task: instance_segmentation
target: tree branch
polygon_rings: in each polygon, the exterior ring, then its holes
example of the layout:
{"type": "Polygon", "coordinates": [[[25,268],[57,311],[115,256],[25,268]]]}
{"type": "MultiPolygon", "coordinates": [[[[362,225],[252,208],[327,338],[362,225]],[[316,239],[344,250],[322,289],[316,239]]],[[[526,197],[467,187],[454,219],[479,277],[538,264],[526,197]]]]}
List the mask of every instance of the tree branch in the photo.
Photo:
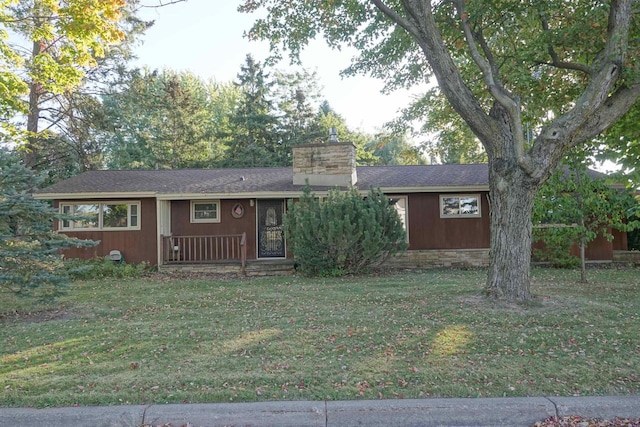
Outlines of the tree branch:
{"type": "Polygon", "coordinates": [[[381,0],[370,0],[377,8],[394,22],[400,26],[408,32],[415,38],[419,38],[420,36],[418,28],[413,25],[408,21],[389,7],[381,0]]]}
{"type": "MultiPolygon", "coordinates": [[[[547,126],[542,130],[532,149],[539,159],[558,159],[566,150],[602,132],[624,114],[640,98],[640,76],[636,75],[635,80],[626,85],[616,88],[625,63],[628,45],[628,33],[631,21],[631,4],[633,0],[611,0],[606,45],[592,66],[591,78],[581,96],[576,101],[574,107],[547,126]]],[[[540,165],[539,174],[546,174],[545,165],[540,165]]]]}
{"type": "Polygon", "coordinates": [[[157,0],[158,4],[154,5],[147,5],[143,4],[139,7],[144,8],[159,8],[183,2],[186,2],[186,0],[168,0],[170,1],[164,0],[157,0]]]}
{"type": "MultiPolygon", "coordinates": [[[[560,60],[551,43],[548,43],[547,49],[552,61],[551,63],[539,62],[540,65],[549,65],[557,68],[580,71],[586,74],[590,74],[592,70],[586,64],[562,61],[560,60]]],[[[539,15],[543,32],[548,33],[550,32],[550,28],[545,14],[540,11],[539,15]]]]}
{"type": "Polygon", "coordinates": [[[499,132],[496,121],[492,119],[482,107],[477,99],[465,83],[459,71],[450,55],[439,30],[432,12],[430,0],[401,0],[402,7],[407,16],[401,15],[399,11],[391,9],[383,0],[371,0],[371,2],[393,22],[405,29],[413,38],[420,48],[436,78],[440,89],[449,101],[453,108],[471,128],[485,146],[490,146],[493,142],[495,134],[499,132]]]}
{"type": "Polygon", "coordinates": [[[479,53],[475,40],[468,21],[469,16],[465,9],[465,4],[464,0],[456,0],[455,3],[457,11],[462,23],[463,29],[467,43],[470,49],[471,56],[480,69],[487,87],[493,98],[507,111],[512,129],[514,154],[519,165],[528,173],[532,173],[532,167],[529,159],[525,153],[525,141],[520,112],[520,104],[518,99],[503,87],[502,83],[495,76],[493,67],[489,61],[479,53]]]}
{"type": "Polygon", "coordinates": [[[499,76],[499,68],[496,63],[494,56],[487,43],[481,30],[476,33],[476,37],[484,55],[490,65],[493,75],[497,76],[497,80],[501,85],[501,80],[499,76]]]}

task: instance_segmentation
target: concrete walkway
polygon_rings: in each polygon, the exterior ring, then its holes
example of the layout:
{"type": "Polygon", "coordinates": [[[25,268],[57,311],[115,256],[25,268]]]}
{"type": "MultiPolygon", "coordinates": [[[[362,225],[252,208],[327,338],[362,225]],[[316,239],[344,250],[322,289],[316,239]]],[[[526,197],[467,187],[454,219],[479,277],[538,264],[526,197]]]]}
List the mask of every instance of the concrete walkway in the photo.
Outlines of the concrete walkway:
{"type": "Polygon", "coordinates": [[[640,418],[640,395],[636,396],[594,397],[559,397],[448,399],[379,400],[373,401],[306,401],[208,404],[185,404],[37,409],[21,408],[0,408],[0,426],[25,427],[94,427],[187,426],[191,427],[242,426],[319,426],[386,426],[528,426],[552,416],[578,415],[590,418],[612,419],[616,417],[640,418]]]}

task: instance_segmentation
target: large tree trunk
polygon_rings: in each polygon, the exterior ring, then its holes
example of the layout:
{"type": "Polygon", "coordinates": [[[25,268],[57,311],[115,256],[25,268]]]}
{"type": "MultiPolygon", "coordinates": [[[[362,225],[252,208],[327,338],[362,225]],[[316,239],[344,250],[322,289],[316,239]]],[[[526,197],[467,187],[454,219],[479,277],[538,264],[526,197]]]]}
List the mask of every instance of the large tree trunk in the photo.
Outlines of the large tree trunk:
{"type": "MultiPolygon", "coordinates": [[[[398,24],[418,43],[441,89],[453,108],[465,121],[484,146],[490,159],[491,223],[491,244],[490,267],[485,292],[492,297],[521,301],[530,299],[531,218],[533,201],[538,188],[548,177],[568,150],[596,137],[629,110],[640,97],[640,80],[633,71],[636,63],[626,59],[636,50],[629,50],[629,36],[636,0],[611,0],[606,34],[599,35],[605,41],[601,51],[587,62],[564,62],[553,49],[561,40],[550,37],[548,45],[537,53],[550,56],[545,63],[550,67],[580,72],[574,76],[584,87],[577,86],[562,92],[562,96],[573,95],[574,90],[583,91],[570,101],[561,101],[570,109],[550,122],[542,115],[535,119],[541,126],[532,144],[524,138],[522,100],[531,94],[511,92],[520,85],[509,82],[515,74],[500,76],[505,71],[500,65],[510,54],[502,46],[484,38],[482,13],[477,20],[468,14],[465,1],[452,1],[460,21],[461,33],[445,41],[440,29],[454,21],[438,22],[434,13],[443,2],[423,0],[405,0],[398,2],[371,0],[374,5],[392,21],[398,24]],[[478,97],[464,76],[450,53],[452,46],[464,35],[470,57],[480,72],[467,78],[474,80],[482,78],[487,92],[478,97]],[[492,112],[486,113],[487,94],[493,99],[492,112]]],[[[524,72],[529,72],[539,59],[529,64],[521,57],[524,72]]],[[[541,24],[548,35],[546,18],[540,14],[541,24]]],[[[638,48],[635,40],[632,49],[638,48]]]]}
{"type": "Polygon", "coordinates": [[[532,236],[532,209],[534,200],[538,187],[519,167],[502,168],[499,161],[492,161],[490,165],[489,179],[490,185],[491,248],[490,253],[490,265],[485,290],[486,296],[514,301],[525,301],[531,299],[530,284],[530,271],[532,236]]]}
{"type": "MultiPolygon", "coordinates": [[[[31,81],[29,84],[29,109],[27,117],[27,132],[28,130],[26,150],[24,161],[25,167],[32,169],[36,168],[38,162],[39,150],[37,146],[37,135],[39,130],[38,127],[40,116],[40,108],[41,86],[37,81],[31,81]]],[[[35,40],[32,44],[32,59],[40,54],[42,47],[41,43],[35,40]]]]}

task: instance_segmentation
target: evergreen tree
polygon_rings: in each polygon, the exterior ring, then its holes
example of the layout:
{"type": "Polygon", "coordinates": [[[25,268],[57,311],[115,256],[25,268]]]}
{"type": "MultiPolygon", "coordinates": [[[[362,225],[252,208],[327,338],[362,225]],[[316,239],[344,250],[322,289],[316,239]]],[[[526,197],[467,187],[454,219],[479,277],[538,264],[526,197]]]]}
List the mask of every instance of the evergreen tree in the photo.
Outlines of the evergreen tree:
{"type": "Polygon", "coordinates": [[[300,144],[310,143],[322,138],[326,138],[326,134],[322,134],[317,124],[316,106],[320,97],[320,92],[316,73],[311,73],[303,71],[291,73],[276,72],[274,91],[278,118],[278,129],[279,147],[277,155],[277,164],[283,166],[291,165],[292,161],[291,147],[300,144]]]}
{"type": "Polygon", "coordinates": [[[241,68],[236,84],[241,91],[241,97],[237,108],[230,121],[231,131],[229,146],[226,152],[225,167],[247,167],[270,166],[278,164],[278,156],[279,142],[276,134],[277,124],[277,118],[273,113],[272,90],[273,82],[269,81],[269,77],[260,63],[254,60],[251,55],[247,55],[245,63],[241,68]]]}
{"type": "Polygon", "coordinates": [[[0,291],[21,295],[47,298],[59,295],[69,279],[68,271],[63,266],[62,256],[59,251],[74,246],[93,246],[95,242],[70,238],[53,230],[52,223],[54,219],[59,217],[58,212],[44,202],[36,200],[29,194],[42,180],[30,170],[24,167],[20,162],[17,155],[4,149],[0,149],[0,225],[0,291]]]}
{"type": "Polygon", "coordinates": [[[308,275],[336,275],[361,273],[371,266],[382,262],[390,256],[406,249],[406,234],[399,216],[387,197],[381,191],[371,189],[365,199],[355,187],[347,191],[331,190],[325,200],[321,202],[311,191],[310,186],[305,186],[303,194],[298,202],[290,203],[288,212],[284,219],[289,245],[302,271],[308,275]]]}

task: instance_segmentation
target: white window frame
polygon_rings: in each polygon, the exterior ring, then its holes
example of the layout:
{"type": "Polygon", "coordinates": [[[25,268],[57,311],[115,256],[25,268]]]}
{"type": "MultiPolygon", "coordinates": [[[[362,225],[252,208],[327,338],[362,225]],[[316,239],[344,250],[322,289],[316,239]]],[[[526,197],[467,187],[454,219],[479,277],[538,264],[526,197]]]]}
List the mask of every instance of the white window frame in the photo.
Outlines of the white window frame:
{"type": "MultiPolygon", "coordinates": [[[[439,198],[440,218],[446,219],[453,218],[478,218],[482,217],[481,200],[481,194],[441,194],[439,198]],[[447,214],[444,211],[445,204],[444,203],[444,199],[458,198],[459,207],[462,199],[467,198],[472,198],[472,197],[477,199],[477,204],[478,210],[474,213],[469,213],[447,214]]],[[[461,210],[461,206],[459,209],[461,210]]]]}
{"type": "Polygon", "coordinates": [[[221,205],[220,200],[191,200],[190,205],[190,223],[221,223],[221,205]],[[195,204],[216,204],[216,218],[196,218],[195,213],[196,213],[195,204]]]}
{"type": "Polygon", "coordinates": [[[124,201],[120,200],[108,201],[65,201],[59,203],[59,213],[67,215],[76,215],[76,206],[81,205],[98,205],[98,222],[97,227],[85,227],[79,226],[74,220],[58,220],[58,229],[62,231],[128,231],[141,229],[141,202],[128,200],[124,201]],[[127,227],[104,227],[104,205],[127,205],[127,227]],[[132,217],[136,216],[137,224],[132,227],[132,217]],[[136,214],[132,216],[132,206],[136,206],[136,214]]]}

